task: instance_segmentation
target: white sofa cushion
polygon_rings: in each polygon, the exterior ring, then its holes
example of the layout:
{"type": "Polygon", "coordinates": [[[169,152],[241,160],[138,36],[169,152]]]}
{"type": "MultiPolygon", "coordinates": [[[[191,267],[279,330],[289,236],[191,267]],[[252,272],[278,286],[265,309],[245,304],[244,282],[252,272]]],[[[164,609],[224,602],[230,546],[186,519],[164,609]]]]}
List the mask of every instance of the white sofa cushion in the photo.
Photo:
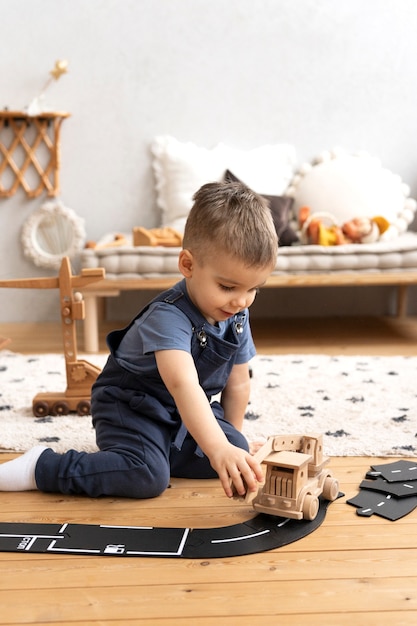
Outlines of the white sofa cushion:
{"type": "Polygon", "coordinates": [[[365,153],[349,154],[340,149],[323,153],[311,163],[305,163],[293,179],[285,194],[294,199],[293,210],[296,219],[299,209],[304,206],[308,206],[312,213],[327,213],[332,215],[336,224],[341,226],[346,222],[356,217],[372,217],[383,216],[390,224],[390,228],[382,235],[381,239],[391,239],[406,231],[414,218],[417,202],[409,197],[410,191],[408,185],[404,184],[399,176],[382,167],[380,161],[365,153]]]}
{"type": "Polygon", "coordinates": [[[153,167],[156,185],[157,204],[162,213],[162,226],[169,226],[183,231],[186,219],[192,204],[193,195],[205,183],[223,180],[226,170],[230,170],[255,191],[261,194],[282,195],[286,189],[294,173],[296,158],[295,148],[287,144],[270,144],[247,150],[241,150],[221,143],[211,149],[198,146],[191,142],[182,142],[171,136],[159,136],[154,139],[151,148],[153,159],[153,167]]]}

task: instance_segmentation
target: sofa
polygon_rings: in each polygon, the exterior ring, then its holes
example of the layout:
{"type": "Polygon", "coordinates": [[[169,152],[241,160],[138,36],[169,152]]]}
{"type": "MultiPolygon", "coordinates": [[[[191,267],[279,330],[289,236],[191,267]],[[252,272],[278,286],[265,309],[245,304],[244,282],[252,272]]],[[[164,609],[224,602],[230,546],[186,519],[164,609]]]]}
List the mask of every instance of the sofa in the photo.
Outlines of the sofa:
{"type": "MultiPolygon", "coordinates": [[[[383,167],[378,159],[364,153],[350,154],[340,148],[321,153],[309,163],[297,167],[295,148],[287,144],[266,145],[250,150],[240,150],[221,144],[209,150],[188,142],[184,143],[170,136],[161,136],[154,139],[151,147],[157,204],[160,215],[155,220],[160,227],[168,227],[182,233],[191,206],[193,193],[204,183],[229,177],[243,181],[267,199],[270,205],[280,242],[276,266],[265,287],[270,288],[290,287],[394,285],[398,290],[397,315],[406,314],[407,286],[417,284],[417,234],[410,229],[414,219],[417,203],[410,195],[410,189],[398,176],[383,167]],[[327,227],[339,226],[356,217],[379,217],[386,225],[385,230],[368,242],[354,243],[342,241],[339,245],[309,244],[298,218],[302,207],[306,207],[327,227]]],[[[164,289],[178,280],[177,260],[179,247],[133,245],[132,233],[123,233],[116,236],[116,232],[104,234],[94,247],[85,248],[81,255],[82,268],[105,268],[106,279],[91,285],[83,291],[86,306],[85,329],[85,350],[91,352],[97,351],[100,304],[104,298],[118,296],[122,291],[164,289]]]]}

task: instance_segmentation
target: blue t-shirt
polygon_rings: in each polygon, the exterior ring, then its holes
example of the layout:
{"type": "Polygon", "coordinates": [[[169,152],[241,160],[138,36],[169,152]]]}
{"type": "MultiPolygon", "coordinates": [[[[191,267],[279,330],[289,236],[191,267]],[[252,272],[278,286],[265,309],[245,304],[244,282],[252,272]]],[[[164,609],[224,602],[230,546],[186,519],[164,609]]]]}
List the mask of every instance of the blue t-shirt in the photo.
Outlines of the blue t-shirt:
{"type": "MultiPolygon", "coordinates": [[[[116,360],[121,366],[134,373],[145,374],[153,372],[157,369],[154,353],[160,350],[183,350],[191,353],[191,339],[194,331],[190,320],[177,306],[163,301],[153,302],[144,313],[136,319],[123,338],[115,353],[116,360]]],[[[248,362],[255,354],[255,348],[248,320],[248,314],[246,310],[246,320],[243,326],[243,331],[240,336],[240,343],[234,363],[239,364],[248,362]]],[[[210,328],[210,332],[222,339],[227,335],[230,325],[234,323],[234,318],[213,325],[207,324],[210,328]]]]}

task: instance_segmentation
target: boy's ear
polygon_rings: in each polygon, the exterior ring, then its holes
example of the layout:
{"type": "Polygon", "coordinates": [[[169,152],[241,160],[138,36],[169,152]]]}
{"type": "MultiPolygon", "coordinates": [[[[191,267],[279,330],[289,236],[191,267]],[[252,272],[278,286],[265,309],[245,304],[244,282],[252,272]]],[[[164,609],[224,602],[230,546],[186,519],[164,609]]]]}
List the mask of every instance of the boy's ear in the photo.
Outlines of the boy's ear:
{"type": "Polygon", "coordinates": [[[178,266],[181,273],[185,278],[191,278],[194,265],[194,261],[192,253],[186,249],[181,250],[179,255],[178,266]]]}

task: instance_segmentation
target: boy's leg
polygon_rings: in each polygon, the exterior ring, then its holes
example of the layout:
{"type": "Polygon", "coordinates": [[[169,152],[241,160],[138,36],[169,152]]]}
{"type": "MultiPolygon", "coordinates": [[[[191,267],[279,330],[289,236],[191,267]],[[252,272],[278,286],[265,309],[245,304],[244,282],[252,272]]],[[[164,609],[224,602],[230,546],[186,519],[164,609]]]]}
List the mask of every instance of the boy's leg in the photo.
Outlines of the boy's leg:
{"type": "Polygon", "coordinates": [[[0,489],[8,491],[38,489],[48,492],[60,492],[66,494],[84,494],[94,497],[105,495],[138,498],[146,498],[158,496],[168,487],[170,478],[169,455],[171,444],[171,427],[131,411],[127,405],[117,401],[104,407],[100,418],[95,420],[97,444],[101,451],[94,453],[78,452],[73,449],[61,455],[48,448],[36,447],[21,457],[0,466],[0,489]]]}
{"type": "Polygon", "coordinates": [[[98,444],[101,450],[94,453],[78,452],[71,450],[62,455],[49,450],[42,454],[36,466],[36,484],[40,490],[48,492],[60,492],[66,494],[85,494],[91,497],[106,496],[118,496],[136,498],[149,498],[158,496],[168,487],[170,478],[169,467],[169,454],[171,435],[168,429],[144,417],[136,417],[136,423],[141,425],[140,432],[126,428],[110,427],[107,423],[104,429],[101,419],[96,424],[98,444]]]}

